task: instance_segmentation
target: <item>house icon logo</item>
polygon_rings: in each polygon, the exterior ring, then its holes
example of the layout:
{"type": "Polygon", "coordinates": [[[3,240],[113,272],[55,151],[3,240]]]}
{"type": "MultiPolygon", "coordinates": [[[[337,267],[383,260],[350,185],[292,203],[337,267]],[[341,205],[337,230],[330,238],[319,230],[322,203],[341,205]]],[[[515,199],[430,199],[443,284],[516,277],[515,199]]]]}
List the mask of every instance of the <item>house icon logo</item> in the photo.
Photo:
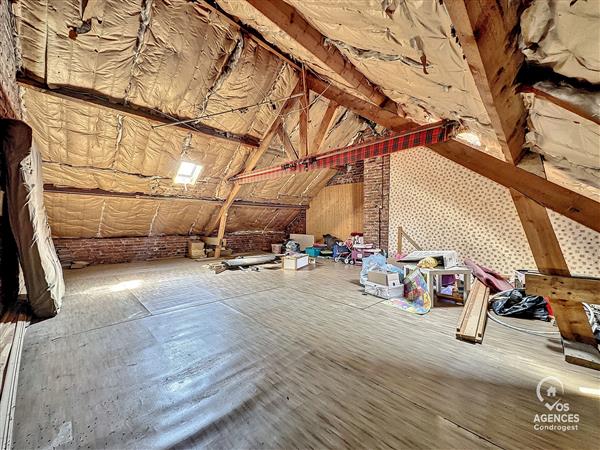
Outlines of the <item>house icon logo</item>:
{"type": "Polygon", "coordinates": [[[533,418],[533,427],[535,431],[564,431],[578,431],[580,419],[579,414],[572,411],[569,403],[563,399],[565,396],[565,390],[562,381],[556,377],[552,376],[548,376],[539,381],[536,390],[536,394],[538,401],[545,406],[545,412],[536,413],[533,418]]]}
{"type": "Polygon", "coordinates": [[[564,386],[560,379],[550,376],[542,379],[538,384],[536,390],[536,394],[539,401],[550,411],[563,411],[565,403],[563,402],[561,397],[564,395],[564,386]]]}

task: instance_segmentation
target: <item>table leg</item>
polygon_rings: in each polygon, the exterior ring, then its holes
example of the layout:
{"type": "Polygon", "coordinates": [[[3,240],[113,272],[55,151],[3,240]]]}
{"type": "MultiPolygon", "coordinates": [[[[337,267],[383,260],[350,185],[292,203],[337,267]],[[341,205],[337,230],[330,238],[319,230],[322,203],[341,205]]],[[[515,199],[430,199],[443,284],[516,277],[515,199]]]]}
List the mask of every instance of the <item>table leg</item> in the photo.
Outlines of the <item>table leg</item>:
{"type": "Polygon", "coordinates": [[[433,282],[433,276],[431,272],[427,272],[426,278],[428,290],[428,292],[430,296],[432,307],[435,305],[435,300],[433,282]]]}
{"type": "Polygon", "coordinates": [[[468,297],[468,295],[471,289],[471,275],[470,273],[464,275],[464,286],[463,299],[465,303],[468,297]]]}

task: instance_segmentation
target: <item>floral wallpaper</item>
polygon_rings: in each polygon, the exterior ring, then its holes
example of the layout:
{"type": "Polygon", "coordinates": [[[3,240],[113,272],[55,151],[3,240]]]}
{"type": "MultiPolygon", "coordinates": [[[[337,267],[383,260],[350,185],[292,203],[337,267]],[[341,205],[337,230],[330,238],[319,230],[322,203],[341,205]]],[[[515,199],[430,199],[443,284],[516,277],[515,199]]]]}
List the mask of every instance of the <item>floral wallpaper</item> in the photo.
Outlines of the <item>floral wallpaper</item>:
{"type": "MultiPolygon", "coordinates": [[[[425,148],[417,148],[393,154],[391,158],[390,179],[390,254],[397,251],[397,231],[400,226],[422,249],[441,249],[456,250],[461,258],[469,258],[507,275],[512,275],[515,269],[536,267],[514,205],[507,189],[425,148]]],[[[600,276],[600,234],[574,222],[565,217],[550,211],[550,216],[567,262],[573,274],[600,276]]],[[[403,249],[408,250],[412,248],[405,239],[403,249]]]]}

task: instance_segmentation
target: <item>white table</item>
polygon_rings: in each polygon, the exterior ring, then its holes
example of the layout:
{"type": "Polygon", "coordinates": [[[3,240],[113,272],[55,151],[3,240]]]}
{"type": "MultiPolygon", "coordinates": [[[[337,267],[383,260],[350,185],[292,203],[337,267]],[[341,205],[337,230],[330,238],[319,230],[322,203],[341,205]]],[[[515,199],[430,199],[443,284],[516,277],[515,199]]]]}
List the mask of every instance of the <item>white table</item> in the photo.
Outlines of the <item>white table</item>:
{"type": "MultiPolygon", "coordinates": [[[[441,289],[441,279],[442,275],[464,275],[464,287],[463,298],[465,303],[471,288],[471,282],[472,272],[468,267],[462,266],[457,266],[449,268],[438,267],[434,268],[420,268],[420,271],[424,274],[427,284],[428,292],[432,302],[432,308],[435,301],[434,279],[436,282],[437,288],[441,289]]],[[[404,275],[405,276],[411,271],[418,267],[416,263],[397,263],[403,265],[404,275]]]]}

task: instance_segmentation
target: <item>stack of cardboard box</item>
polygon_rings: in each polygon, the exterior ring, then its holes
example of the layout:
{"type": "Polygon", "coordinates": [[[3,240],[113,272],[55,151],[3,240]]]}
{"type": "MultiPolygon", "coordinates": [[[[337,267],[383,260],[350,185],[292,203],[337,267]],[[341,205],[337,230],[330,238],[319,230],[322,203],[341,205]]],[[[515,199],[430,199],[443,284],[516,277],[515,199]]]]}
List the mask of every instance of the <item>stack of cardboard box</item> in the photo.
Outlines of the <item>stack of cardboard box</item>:
{"type": "Polygon", "coordinates": [[[368,272],[367,276],[367,280],[365,283],[365,292],[378,297],[386,299],[403,297],[404,293],[404,286],[401,280],[400,274],[396,272],[390,272],[378,270],[373,270],[368,272]]]}

